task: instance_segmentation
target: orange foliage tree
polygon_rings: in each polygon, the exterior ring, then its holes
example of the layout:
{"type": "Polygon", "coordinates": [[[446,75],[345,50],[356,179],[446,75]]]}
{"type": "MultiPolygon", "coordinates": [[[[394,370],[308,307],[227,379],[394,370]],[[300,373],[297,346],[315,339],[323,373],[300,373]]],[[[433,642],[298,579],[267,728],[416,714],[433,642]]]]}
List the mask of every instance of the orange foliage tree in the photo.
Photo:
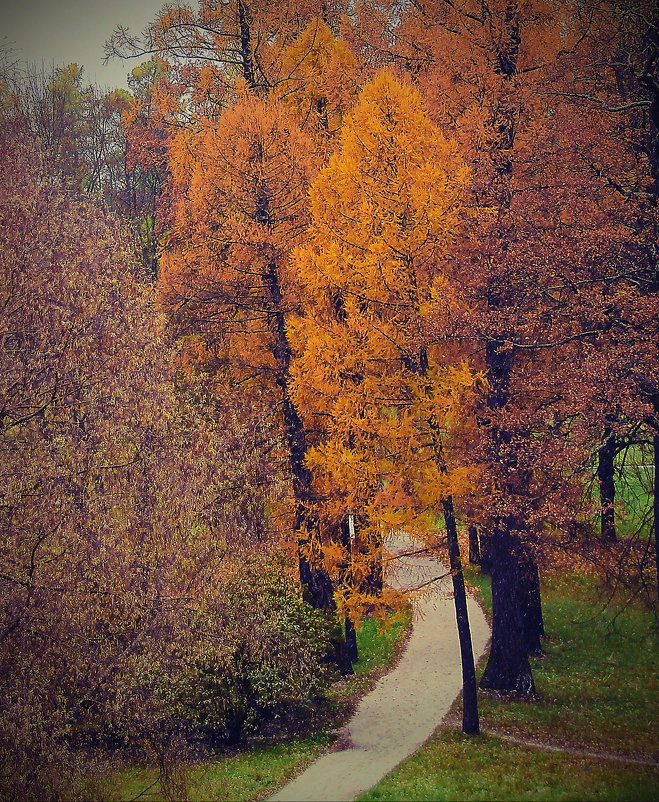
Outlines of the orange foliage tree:
{"type": "MultiPolygon", "coordinates": [[[[319,490],[321,515],[330,527],[350,514],[360,514],[359,552],[352,564],[352,583],[338,589],[341,600],[354,616],[377,601],[359,585],[373,571],[368,563],[380,556],[382,528],[403,527],[432,542],[437,516],[445,515],[465,673],[465,730],[478,732],[474,670],[452,499],[465,493],[468,469],[451,449],[450,433],[469,417],[476,375],[458,355],[426,348],[420,337],[420,322],[430,305],[447,301],[441,262],[447,247],[454,241],[465,213],[464,196],[470,173],[460,159],[455,141],[448,141],[428,119],[418,92],[384,71],[363,89],[354,112],[348,116],[341,134],[340,147],[316,179],[311,192],[313,221],[306,244],[295,251],[294,267],[303,300],[303,315],[291,320],[290,330],[297,353],[292,373],[294,397],[314,433],[314,445],[306,457],[319,490]]],[[[334,551],[340,569],[350,561],[349,542],[334,551]]]]}
{"type": "MultiPolygon", "coordinates": [[[[158,294],[179,335],[188,335],[187,350],[238,392],[251,394],[260,409],[274,409],[282,431],[294,511],[292,526],[303,545],[315,525],[312,515],[314,492],[305,459],[307,451],[306,432],[289,388],[291,352],[286,319],[296,300],[291,290],[288,261],[291,248],[299,242],[308,220],[307,190],[315,169],[312,144],[281,106],[249,95],[223,114],[216,125],[208,125],[198,133],[183,131],[172,145],[170,164],[174,177],[187,187],[175,209],[169,250],[162,260],[158,294]]],[[[299,550],[300,577],[308,599],[317,608],[333,608],[331,581],[321,566],[312,564],[301,546],[299,550]]]]}

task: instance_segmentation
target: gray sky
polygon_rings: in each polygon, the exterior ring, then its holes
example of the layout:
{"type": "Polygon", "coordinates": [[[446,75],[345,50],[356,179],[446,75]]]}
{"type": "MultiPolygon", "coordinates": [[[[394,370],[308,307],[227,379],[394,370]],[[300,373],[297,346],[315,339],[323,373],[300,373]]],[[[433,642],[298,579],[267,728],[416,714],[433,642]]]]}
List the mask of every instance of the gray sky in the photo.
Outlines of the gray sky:
{"type": "Polygon", "coordinates": [[[10,51],[9,60],[36,64],[39,69],[43,63],[46,69],[75,62],[84,67],[84,74],[89,81],[110,88],[126,86],[126,75],[139,61],[112,59],[106,67],[102,64],[104,43],[118,24],[128,27],[132,33],[140,33],[147,23],[153,19],[164,4],[164,0],[0,0],[0,48],[10,51]]]}

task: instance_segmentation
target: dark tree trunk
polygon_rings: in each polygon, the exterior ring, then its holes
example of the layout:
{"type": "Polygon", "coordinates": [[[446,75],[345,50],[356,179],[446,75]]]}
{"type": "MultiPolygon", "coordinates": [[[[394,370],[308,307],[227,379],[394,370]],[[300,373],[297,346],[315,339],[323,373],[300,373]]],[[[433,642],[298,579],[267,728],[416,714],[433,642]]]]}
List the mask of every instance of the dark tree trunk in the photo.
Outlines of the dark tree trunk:
{"type": "Polygon", "coordinates": [[[354,675],[354,671],[350,654],[350,648],[342,627],[334,610],[332,613],[332,623],[336,625],[333,627],[330,642],[332,648],[332,652],[329,656],[331,661],[338,669],[342,676],[354,675]]]}
{"type": "MultiPolygon", "coordinates": [[[[309,509],[314,500],[311,474],[305,463],[307,448],[306,434],[302,420],[291,397],[288,384],[292,354],[288,340],[282,295],[277,265],[273,262],[269,266],[266,276],[266,287],[272,307],[273,337],[272,352],[277,364],[275,381],[280,391],[285,434],[287,439],[294,498],[297,504],[296,526],[301,535],[298,541],[298,555],[301,581],[305,598],[316,609],[332,609],[334,605],[331,579],[323,568],[310,565],[304,553],[306,542],[318,524],[311,516],[309,509]]],[[[258,205],[260,223],[269,220],[268,200],[266,194],[262,191],[258,205]]]]}
{"type": "Polygon", "coordinates": [[[345,638],[348,657],[352,663],[357,662],[359,658],[357,640],[355,627],[350,618],[346,616],[345,621],[345,638]]]}
{"type": "Polygon", "coordinates": [[[330,577],[324,569],[316,569],[304,555],[308,542],[307,538],[298,538],[298,558],[300,581],[302,586],[304,599],[313,609],[330,610],[334,608],[334,600],[333,587],[330,577]]]}
{"type": "Polygon", "coordinates": [[[243,0],[238,0],[238,15],[240,46],[240,58],[242,66],[243,77],[251,89],[256,89],[257,85],[254,70],[254,61],[252,51],[250,22],[248,9],[243,0]]]}
{"type": "Polygon", "coordinates": [[[604,433],[604,442],[598,451],[597,478],[598,476],[601,513],[601,539],[605,542],[613,542],[617,541],[615,518],[615,501],[614,460],[616,452],[616,437],[611,433],[611,429],[607,427],[604,433]]]}
{"type": "Polygon", "coordinates": [[[506,527],[496,526],[491,533],[493,618],[492,639],[488,662],[480,683],[480,688],[501,692],[514,692],[526,695],[534,695],[535,688],[526,648],[520,587],[519,566],[516,552],[517,540],[506,527]]]}
{"type": "Polygon", "coordinates": [[[477,690],[472,643],[468,616],[467,603],[453,503],[451,496],[442,503],[447,535],[449,556],[453,587],[455,609],[461,656],[463,687],[463,713],[462,730],[468,734],[479,734],[479,720],[477,698],[477,690]]]}
{"type": "MultiPolygon", "coordinates": [[[[332,622],[331,649],[330,657],[337,666],[342,675],[353,673],[345,638],[337,616],[331,579],[323,567],[311,564],[306,555],[306,546],[318,527],[318,523],[312,511],[315,498],[311,473],[305,463],[307,451],[306,432],[301,418],[289,391],[289,383],[292,354],[287,332],[285,311],[278,264],[273,260],[268,265],[263,277],[265,292],[270,309],[269,321],[273,336],[271,349],[276,365],[274,378],[281,395],[284,430],[287,441],[294,499],[296,504],[296,528],[298,532],[298,556],[300,580],[304,598],[313,608],[326,610],[332,622]]],[[[256,188],[256,221],[264,225],[270,225],[270,199],[267,187],[263,181],[256,188]]],[[[248,46],[250,41],[243,38],[243,29],[249,34],[247,11],[242,0],[239,4],[242,45],[248,46]]]]}
{"type": "MultiPolygon", "coordinates": [[[[463,688],[463,711],[462,730],[468,734],[479,734],[479,722],[476,678],[465,587],[460,554],[453,498],[449,496],[441,502],[446,529],[454,598],[454,602],[461,657],[463,688]]],[[[427,421],[433,436],[436,463],[440,473],[445,473],[447,469],[443,451],[440,427],[435,423],[427,421]]],[[[416,369],[423,375],[427,374],[429,363],[426,349],[421,349],[416,369]]]]}
{"type": "Polygon", "coordinates": [[[544,652],[541,640],[545,634],[541,600],[538,565],[529,553],[522,555],[519,561],[520,571],[520,597],[526,649],[528,654],[532,656],[542,656],[544,652]]]}
{"type": "Polygon", "coordinates": [[[366,557],[370,563],[369,568],[360,587],[361,591],[375,597],[381,596],[383,588],[384,576],[382,558],[382,538],[380,533],[371,531],[367,537],[364,533],[366,522],[364,516],[355,516],[354,520],[355,532],[355,546],[361,556],[366,557]]]}
{"type": "Polygon", "coordinates": [[[469,562],[475,565],[479,565],[481,561],[480,543],[479,540],[478,530],[476,526],[471,523],[468,527],[469,549],[469,562]]]}
{"type": "Polygon", "coordinates": [[[490,575],[492,566],[492,560],[490,544],[491,541],[489,532],[481,530],[479,539],[480,541],[480,568],[481,572],[490,575]]]}
{"type": "Polygon", "coordinates": [[[657,591],[659,596],[659,542],[658,538],[659,530],[659,433],[653,436],[654,477],[653,500],[653,525],[655,552],[655,564],[657,587],[657,591]]]}
{"type": "MultiPolygon", "coordinates": [[[[523,527],[523,521],[501,516],[496,519],[492,531],[488,533],[487,561],[489,565],[492,581],[493,626],[491,647],[487,665],[480,684],[483,689],[532,695],[536,692],[528,657],[525,620],[528,600],[523,593],[519,558],[521,553],[518,533],[523,527]]],[[[528,473],[519,470],[518,455],[511,447],[512,435],[495,422],[490,425],[490,459],[501,470],[500,488],[509,496],[521,492],[528,473]]],[[[486,356],[490,386],[488,405],[495,415],[509,402],[509,378],[512,365],[512,352],[506,348],[504,342],[487,343],[486,356]]]]}

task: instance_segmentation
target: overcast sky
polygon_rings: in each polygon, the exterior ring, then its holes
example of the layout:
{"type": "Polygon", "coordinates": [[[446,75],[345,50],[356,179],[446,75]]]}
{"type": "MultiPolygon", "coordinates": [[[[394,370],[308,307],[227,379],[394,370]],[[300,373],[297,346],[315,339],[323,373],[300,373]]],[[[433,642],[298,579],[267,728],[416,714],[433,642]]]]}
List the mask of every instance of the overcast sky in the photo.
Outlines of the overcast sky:
{"type": "Polygon", "coordinates": [[[36,64],[39,69],[43,63],[46,69],[75,62],[83,66],[85,75],[89,81],[110,88],[126,86],[126,75],[139,62],[111,59],[105,67],[102,62],[104,43],[117,25],[127,26],[133,33],[140,33],[148,21],[153,20],[165,0],[0,0],[0,48],[10,51],[9,60],[36,64]]]}

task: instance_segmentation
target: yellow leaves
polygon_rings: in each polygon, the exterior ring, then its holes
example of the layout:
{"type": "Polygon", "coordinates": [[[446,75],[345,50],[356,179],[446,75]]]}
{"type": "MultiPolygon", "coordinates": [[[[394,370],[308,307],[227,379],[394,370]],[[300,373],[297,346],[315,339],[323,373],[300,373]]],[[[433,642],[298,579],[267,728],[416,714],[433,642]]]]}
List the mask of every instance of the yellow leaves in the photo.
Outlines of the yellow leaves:
{"type": "Polygon", "coordinates": [[[315,17],[282,55],[282,71],[283,77],[278,92],[281,102],[291,110],[302,126],[306,125],[322,136],[330,136],[340,129],[344,114],[357,90],[356,76],[357,68],[356,59],[344,41],[336,38],[327,23],[315,17]]]}
{"type": "Polygon", "coordinates": [[[156,84],[152,87],[151,94],[151,98],[155,111],[164,118],[175,115],[180,109],[180,100],[169,88],[160,84],[156,84]]]}
{"type": "Polygon", "coordinates": [[[340,148],[316,178],[310,192],[313,219],[308,242],[294,251],[290,269],[301,290],[302,313],[289,320],[288,331],[296,354],[291,371],[293,396],[320,438],[306,459],[328,515],[363,508],[374,525],[388,529],[429,530],[436,526],[438,506],[447,495],[464,493],[469,486],[467,470],[457,471],[444,465],[443,448],[447,432],[456,427],[472,406],[476,377],[468,362],[430,358],[427,367],[421,357],[418,333],[421,317],[434,315],[438,303],[456,304],[448,279],[440,273],[441,256],[461,225],[464,192],[471,173],[458,156],[456,143],[445,139],[427,118],[419,93],[384,70],[364,89],[356,107],[343,126],[340,148]]]}
{"type": "Polygon", "coordinates": [[[316,476],[319,489],[323,492],[339,495],[347,508],[359,508],[379,485],[382,473],[382,462],[370,453],[347,447],[343,442],[329,439],[322,444],[309,450],[306,462],[316,476]]]}

